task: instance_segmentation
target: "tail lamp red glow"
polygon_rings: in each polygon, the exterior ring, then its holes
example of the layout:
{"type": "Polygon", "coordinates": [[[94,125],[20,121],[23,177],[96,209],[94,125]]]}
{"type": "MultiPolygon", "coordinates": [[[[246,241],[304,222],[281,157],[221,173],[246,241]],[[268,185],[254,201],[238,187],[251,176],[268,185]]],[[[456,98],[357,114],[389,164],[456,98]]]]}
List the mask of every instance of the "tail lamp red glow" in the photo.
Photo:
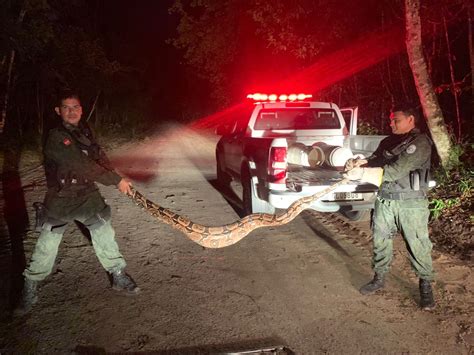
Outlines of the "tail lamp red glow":
{"type": "Polygon", "coordinates": [[[253,94],[249,94],[248,93],[247,98],[251,99],[257,102],[263,102],[268,101],[272,102],[281,101],[283,102],[288,101],[302,101],[309,98],[313,98],[311,94],[306,94],[302,93],[298,94],[279,94],[281,95],[273,94],[269,94],[255,93],[253,94]]]}
{"type": "Polygon", "coordinates": [[[287,147],[271,147],[269,158],[268,171],[270,177],[273,183],[285,183],[286,179],[287,167],[287,147]]]}

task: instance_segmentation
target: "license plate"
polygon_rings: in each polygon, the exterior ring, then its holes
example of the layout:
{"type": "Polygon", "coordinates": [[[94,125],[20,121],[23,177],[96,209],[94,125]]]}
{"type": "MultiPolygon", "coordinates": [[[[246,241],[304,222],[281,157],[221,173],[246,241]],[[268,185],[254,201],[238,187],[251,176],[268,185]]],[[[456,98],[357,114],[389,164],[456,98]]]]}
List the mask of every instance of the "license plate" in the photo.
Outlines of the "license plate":
{"type": "Polygon", "coordinates": [[[337,192],[329,196],[328,200],[336,201],[339,200],[363,200],[362,193],[346,192],[337,192]]]}

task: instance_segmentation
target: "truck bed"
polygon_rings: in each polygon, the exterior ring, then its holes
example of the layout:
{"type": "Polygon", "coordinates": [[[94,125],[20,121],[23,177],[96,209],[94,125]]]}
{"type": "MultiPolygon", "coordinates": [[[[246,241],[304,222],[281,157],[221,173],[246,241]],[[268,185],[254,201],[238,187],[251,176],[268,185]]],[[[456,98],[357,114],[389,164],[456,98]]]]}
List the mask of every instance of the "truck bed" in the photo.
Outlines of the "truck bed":
{"type": "MultiPolygon", "coordinates": [[[[322,168],[310,168],[293,165],[289,165],[288,173],[286,182],[288,188],[293,191],[301,191],[304,187],[322,185],[330,185],[342,180],[342,171],[334,169],[322,168]]],[[[353,181],[350,185],[357,185],[357,190],[363,192],[373,192],[379,189],[374,185],[353,181]]]]}

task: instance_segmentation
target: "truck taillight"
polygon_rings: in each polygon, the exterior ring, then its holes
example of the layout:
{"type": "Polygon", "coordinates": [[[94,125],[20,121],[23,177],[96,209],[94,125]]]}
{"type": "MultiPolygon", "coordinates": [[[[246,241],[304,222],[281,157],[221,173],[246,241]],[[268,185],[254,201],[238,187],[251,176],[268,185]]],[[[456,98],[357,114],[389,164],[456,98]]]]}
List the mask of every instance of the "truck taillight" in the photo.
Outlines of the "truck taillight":
{"type": "Polygon", "coordinates": [[[275,162],[282,162],[286,163],[287,149],[286,147],[272,147],[270,156],[272,161],[275,162]]]}
{"type": "Polygon", "coordinates": [[[269,163],[268,170],[269,176],[273,183],[286,183],[287,163],[287,147],[271,147],[269,158],[269,163]]]}

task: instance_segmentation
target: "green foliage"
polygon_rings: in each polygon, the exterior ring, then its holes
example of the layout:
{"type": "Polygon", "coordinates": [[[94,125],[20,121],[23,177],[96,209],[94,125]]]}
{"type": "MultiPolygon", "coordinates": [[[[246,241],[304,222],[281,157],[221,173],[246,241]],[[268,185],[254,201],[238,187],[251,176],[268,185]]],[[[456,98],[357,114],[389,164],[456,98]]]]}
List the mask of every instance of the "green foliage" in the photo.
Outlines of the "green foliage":
{"type": "Polygon", "coordinates": [[[443,186],[450,183],[454,177],[464,176],[467,180],[470,176],[472,180],[472,170],[471,166],[474,149],[474,144],[465,141],[463,142],[453,144],[449,153],[449,157],[448,162],[445,167],[440,167],[433,173],[439,186],[443,186]]]}
{"type": "Polygon", "coordinates": [[[430,210],[434,219],[438,219],[443,212],[444,211],[451,208],[459,206],[460,202],[460,197],[455,197],[457,198],[439,199],[433,199],[431,202],[430,206],[430,210]]]}
{"type": "Polygon", "coordinates": [[[431,198],[430,208],[433,218],[437,219],[445,212],[451,212],[464,206],[469,210],[474,188],[474,171],[472,168],[473,145],[468,143],[463,143],[459,144],[454,144],[450,153],[450,170],[444,169],[440,166],[433,174],[438,186],[430,192],[431,198]]]}
{"type": "MultiPolygon", "coordinates": [[[[462,164],[460,160],[460,157],[464,154],[465,150],[464,146],[460,143],[458,144],[453,144],[449,153],[449,156],[448,161],[445,168],[446,171],[457,170],[462,169],[462,164]]],[[[451,141],[454,141],[453,137],[451,137],[451,141]]]]}
{"type": "Polygon", "coordinates": [[[364,1],[357,0],[352,2],[323,0],[300,0],[296,1],[272,0],[245,1],[239,0],[175,0],[169,12],[179,18],[177,34],[170,42],[177,48],[183,51],[185,62],[193,69],[192,73],[207,80],[211,85],[214,97],[221,102],[239,100],[252,84],[261,88],[288,78],[295,72],[311,64],[326,50],[344,45],[367,29],[378,26],[377,16],[367,14],[380,7],[379,2],[374,0],[364,1]],[[360,18],[365,18],[364,26],[360,26],[360,18]]]}
{"type": "Polygon", "coordinates": [[[358,127],[357,130],[357,134],[360,135],[379,135],[381,134],[380,130],[372,125],[371,123],[367,122],[360,122],[358,127]]]}
{"type": "Polygon", "coordinates": [[[300,2],[299,4],[289,3],[281,0],[271,1],[260,0],[249,10],[253,19],[258,26],[256,32],[264,38],[268,47],[272,48],[276,53],[289,52],[297,58],[302,59],[306,59],[315,58],[321,51],[321,41],[316,40],[313,26],[317,24],[316,20],[312,26],[306,22],[307,16],[316,15],[314,6],[307,2],[300,2]],[[301,28],[305,34],[302,33],[301,28]]]}
{"type": "Polygon", "coordinates": [[[287,53],[304,64],[311,63],[322,53],[336,43],[343,44],[352,39],[363,31],[369,29],[377,23],[376,16],[367,17],[367,12],[369,8],[372,13],[379,10],[380,2],[372,0],[350,2],[339,0],[301,0],[297,1],[275,0],[257,0],[247,9],[256,25],[256,32],[264,41],[267,47],[273,50],[275,54],[287,53]],[[364,26],[360,26],[360,18],[364,18],[364,26]]]}
{"type": "Polygon", "coordinates": [[[434,219],[438,219],[438,218],[441,214],[443,209],[445,208],[445,204],[443,200],[441,199],[433,199],[431,202],[430,206],[430,210],[434,219]]]}
{"type": "Polygon", "coordinates": [[[170,9],[170,13],[178,15],[180,20],[177,30],[178,35],[170,41],[175,47],[183,51],[184,60],[193,68],[196,75],[209,81],[214,88],[213,95],[220,103],[228,103],[228,96],[226,92],[226,86],[229,82],[230,68],[236,59],[237,46],[239,42],[239,18],[242,14],[238,0],[224,0],[220,1],[206,0],[181,1],[177,0],[170,9]]]}
{"type": "MultiPolygon", "coordinates": [[[[48,128],[48,119],[53,116],[52,110],[58,90],[69,88],[81,94],[85,120],[95,98],[100,93],[96,108],[102,116],[132,130],[141,124],[137,118],[145,115],[144,105],[146,97],[139,71],[129,66],[124,65],[116,58],[110,57],[111,41],[106,47],[105,40],[109,40],[97,30],[97,19],[100,13],[91,16],[91,9],[101,9],[88,0],[73,0],[65,2],[53,0],[7,0],[0,8],[0,58],[4,58],[0,69],[0,80],[5,83],[6,63],[11,53],[15,50],[15,61],[13,67],[11,91],[9,96],[6,132],[14,138],[27,144],[40,140],[40,127],[48,128]]],[[[126,48],[128,43],[120,43],[121,47],[126,48]]],[[[0,98],[4,92],[0,89],[0,98]]]]}
{"type": "Polygon", "coordinates": [[[471,197],[472,195],[472,191],[474,187],[474,172],[473,170],[469,170],[466,175],[468,176],[461,178],[458,188],[461,195],[467,197],[471,197]]]}

